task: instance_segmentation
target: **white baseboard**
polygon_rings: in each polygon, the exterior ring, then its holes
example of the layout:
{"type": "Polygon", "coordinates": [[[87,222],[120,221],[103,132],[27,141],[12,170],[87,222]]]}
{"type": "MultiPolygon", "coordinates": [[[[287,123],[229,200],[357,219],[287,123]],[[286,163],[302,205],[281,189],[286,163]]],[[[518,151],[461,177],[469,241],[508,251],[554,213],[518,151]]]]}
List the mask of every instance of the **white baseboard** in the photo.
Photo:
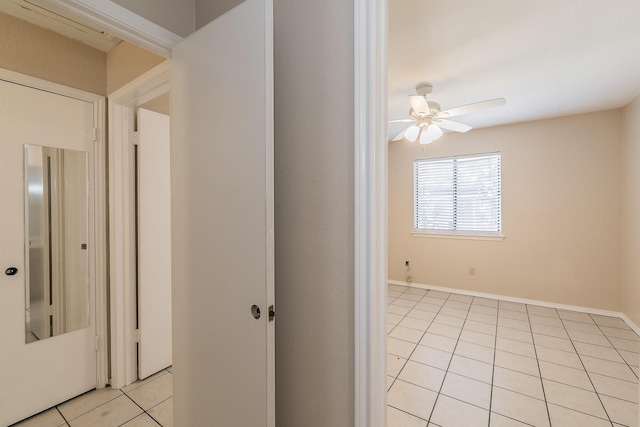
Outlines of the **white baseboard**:
{"type": "Polygon", "coordinates": [[[586,307],[569,305],[543,301],[493,294],[481,292],[463,290],[459,289],[409,282],[393,280],[387,280],[387,283],[392,284],[452,293],[480,297],[496,299],[511,302],[533,305],[558,309],[619,318],[621,319],[640,336],[640,328],[623,313],[619,312],[592,308],[586,307]]]}

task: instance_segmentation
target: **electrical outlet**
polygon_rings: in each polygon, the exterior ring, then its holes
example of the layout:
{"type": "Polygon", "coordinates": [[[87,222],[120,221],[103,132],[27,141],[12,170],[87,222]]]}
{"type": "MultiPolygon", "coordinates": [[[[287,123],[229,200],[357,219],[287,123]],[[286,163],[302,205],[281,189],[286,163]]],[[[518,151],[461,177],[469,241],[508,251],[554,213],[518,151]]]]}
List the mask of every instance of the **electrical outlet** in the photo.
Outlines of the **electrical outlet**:
{"type": "Polygon", "coordinates": [[[407,261],[409,260],[405,261],[405,266],[408,267],[409,267],[409,261],[407,261]]]}
{"type": "Polygon", "coordinates": [[[475,276],[474,275],[476,274],[476,270],[475,267],[469,267],[469,275],[475,276]]]}

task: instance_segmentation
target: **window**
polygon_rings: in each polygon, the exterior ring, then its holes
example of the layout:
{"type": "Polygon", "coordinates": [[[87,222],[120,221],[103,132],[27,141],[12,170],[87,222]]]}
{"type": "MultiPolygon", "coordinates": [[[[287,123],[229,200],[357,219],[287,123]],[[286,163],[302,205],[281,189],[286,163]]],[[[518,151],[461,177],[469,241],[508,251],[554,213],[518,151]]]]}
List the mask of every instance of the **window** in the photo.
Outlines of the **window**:
{"type": "Polygon", "coordinates": [[[419,233],[434,234],[501,236],[501,161],[500,152],[467,156],[460,156],[444,158],[418,160],[414,161],[414,231],[419,233]]]}

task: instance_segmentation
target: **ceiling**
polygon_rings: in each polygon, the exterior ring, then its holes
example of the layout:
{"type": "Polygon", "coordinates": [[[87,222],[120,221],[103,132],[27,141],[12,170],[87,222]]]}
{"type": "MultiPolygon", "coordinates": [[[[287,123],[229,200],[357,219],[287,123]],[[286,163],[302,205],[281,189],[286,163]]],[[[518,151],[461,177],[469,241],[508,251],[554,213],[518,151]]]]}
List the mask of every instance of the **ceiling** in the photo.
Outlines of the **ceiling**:
{"type": "MultiPolygon", "coordinates": [[[[435,87],[428,100],[438,102],[443,110],[457,106],[500,97],[506,98],[507,105],[462,116],[454,119],[477,128],[622,107],[640,94],[640,0],[389,0],[388,88],[388,119],[408,119],[408,94],[415,93],[416,83],[429,82],[435,87]]],[[[396,136],[407,124],[389,123],[389,137],[396,136]]]]}

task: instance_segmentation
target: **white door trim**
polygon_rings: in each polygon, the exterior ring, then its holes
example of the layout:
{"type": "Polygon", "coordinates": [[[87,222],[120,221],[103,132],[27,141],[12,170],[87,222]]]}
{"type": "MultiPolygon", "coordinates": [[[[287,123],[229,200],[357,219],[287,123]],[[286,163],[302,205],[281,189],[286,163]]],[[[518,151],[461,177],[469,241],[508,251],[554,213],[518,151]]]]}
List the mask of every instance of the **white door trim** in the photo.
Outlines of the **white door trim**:
{"type": "Polygon", "coordinates": [[[105,121],[105,97],[80,90],[4,69],[0,69],[0,79],[7,81],[88,102],[93,104],[95,131],[94,178],[95,203],[93,207],[94,213],[94,226],[91,232],[96,243],[95,248],[95,253],[90,259],[90,269],[93,269],[95,277],[95,326],[97,353],[96,389],[104,387],[108,381],[108,348],[106,344],[108,335],[107,320],[107,242],[106,201],[106,166],[105,121]]]}
{"type": "Polygon", "coordinates": [[[354,69],[354,149],[355,213],[354,224],[355,234],[354,239],[355,335],[355,426],[360,427],[382,427],[386,425],[386,336],[387,218],[387,149],[386,126],[386,53],[387,27],[387,0],[355,0],[354,69]]]}
{"type": "Polygon", "coordinates": [[[136,343],[136,253],[135,206],[135,174],[133,138],[135,108],[156,97],[169,91],[170,77],[170,62],[167,60],[113,93],[109,97],[109,187],[110,259],[111,349],[111,386],[117,390],[137,380],[136,343]]]}

